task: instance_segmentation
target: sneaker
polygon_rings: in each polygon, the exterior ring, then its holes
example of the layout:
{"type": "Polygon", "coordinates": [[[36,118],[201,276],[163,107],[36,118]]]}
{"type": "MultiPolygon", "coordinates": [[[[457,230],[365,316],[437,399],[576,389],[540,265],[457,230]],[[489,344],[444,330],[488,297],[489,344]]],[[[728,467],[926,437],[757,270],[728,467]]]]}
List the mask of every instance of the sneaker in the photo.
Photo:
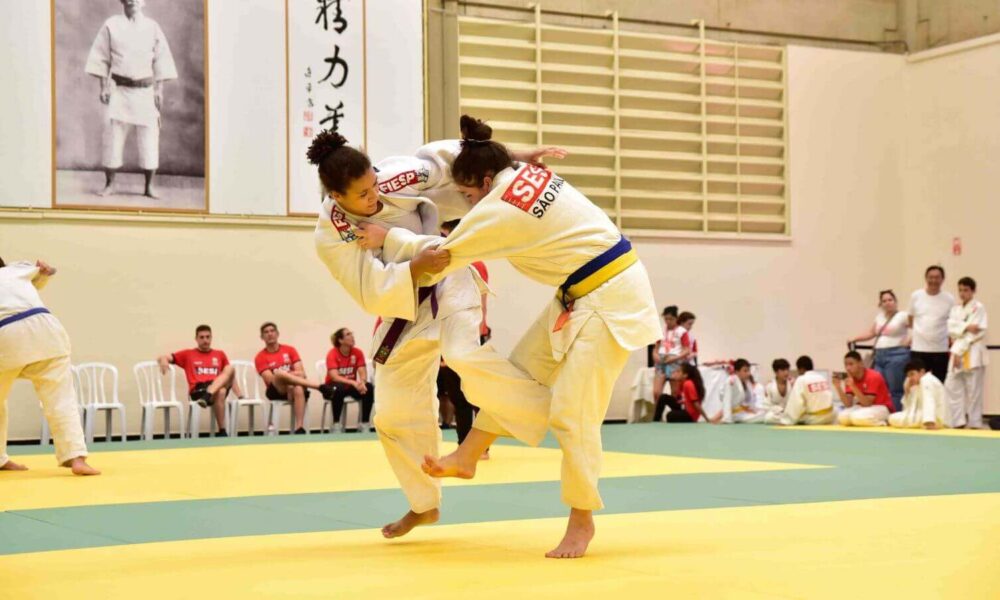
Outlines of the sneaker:
{"type": "Polygon", "coordinates": [[[216,433],[216,437],[229,437],[227,431],[223,429],[224,430],[220,430],[216,433]]]}
{"type": "Polygon", "coordinates": [[[305,429],[303,428],[299,428],[295,430],[294,434],[298,435],[302,435],[307,433],[305,429]]]}

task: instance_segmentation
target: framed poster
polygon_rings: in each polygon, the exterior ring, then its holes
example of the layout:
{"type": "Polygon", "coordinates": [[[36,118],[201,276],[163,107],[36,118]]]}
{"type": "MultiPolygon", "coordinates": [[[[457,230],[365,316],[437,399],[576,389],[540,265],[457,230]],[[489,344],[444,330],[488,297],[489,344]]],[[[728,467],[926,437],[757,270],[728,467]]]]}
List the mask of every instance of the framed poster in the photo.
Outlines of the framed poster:
{"type": "Polygon", "coordinates": [[[367,145],[366,0],[286,0],[286,40],[288,123],[288,157],[287,211],[289,215],[304,216],[317,214],[324,195],[319,183],[316,167],[308,162],[306,154],[313,138],[323,130],[334,131],[346,137],[352,145],[363,147],[367,145]]]}
{"type": "Polygon", "coordinates": [[[52,0],[53,185],[53,207],[153,211],[208,212],[208,135],[207,0],[52,0]]]}

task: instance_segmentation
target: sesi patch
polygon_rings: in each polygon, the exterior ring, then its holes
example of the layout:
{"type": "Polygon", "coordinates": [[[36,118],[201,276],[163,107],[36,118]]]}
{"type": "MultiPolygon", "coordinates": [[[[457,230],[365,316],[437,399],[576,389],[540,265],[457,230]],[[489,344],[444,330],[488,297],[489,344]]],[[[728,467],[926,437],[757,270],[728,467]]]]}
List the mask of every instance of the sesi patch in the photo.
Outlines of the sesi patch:
{"type": "Polygon", "coordinates": [[[538,218],[542,218],[550,206],[557,198],[565,181],[546,169],[533,165],[527,165],[518,175],[501,196],[502,200],[538,218]]]}
{"type": "Polygon", "coordinates": [[[831,390],[830,385],[825,381],[808,384],[807,387],[808,391],[812,393],[816,393],[831,390]]]}
{"type": "Polygon", "coordinates": [[[332,204],[331,211],[331,222],[344,242],[351,242],[358,239],[350,223],[347,221],[346,216],[338,206],[332,204]]]}
{"type": "Polygon", "coordinates": [[[384,194],[390,194],[398,191],[418,183],[423,183],[429,180],[429,170],[425,168],[417,170],[406,171],[378,183],[378,191],[384,194]]]}

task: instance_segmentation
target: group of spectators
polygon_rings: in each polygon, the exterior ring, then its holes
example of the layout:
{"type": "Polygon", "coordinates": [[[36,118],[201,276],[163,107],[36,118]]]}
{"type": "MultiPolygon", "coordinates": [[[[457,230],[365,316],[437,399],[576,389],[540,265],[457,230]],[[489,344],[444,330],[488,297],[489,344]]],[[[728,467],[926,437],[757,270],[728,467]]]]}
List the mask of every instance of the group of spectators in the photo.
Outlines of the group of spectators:
{"type": "MultiPolygon", "coordinates": [[[[260,325],[260,337],[265,346],[256,354],[254,364],[257,372],[266,385],[265,396],[272,401],[286,401],[292,406],[293,428],[295,434],[306,434],[304,426],[306,403],[312,390],[318,391],[326,401],[332,402],[333,423],[339,422],[346,399],[353,398],[361,402],[361,426],[369,422],[374,400],[374,385],[369,383],[365,355],[355,344],[353,332],[346,328],[338,329],[331,337],[332,346],[325,359],[325,374],[319,379],[308,379],[300,355],[294,346],[279,343],[279,329],[273,321],[260,325]]],[[[191,401],[196,402],[203,407],[212,407],[220,429],[218,435],[226,436],[225,401],[231,390],[240,399],[245,398],[245,390],[241,389],[235,370],[226,353],[212,347],[213,336],[211,326],[199,325],[195,332],[196,347],[161,356],[158,360],[162,374],[166,374],[172,363],[184,372],[191,401]]]]}
{"type": "Polygon", "coordinates": [[[667,422],[696,422],[702,418],[711,423],[827,424],[838,423],[845,426],[944,427],[983,429],[984,377],[989,354],[985,341],[988,323],[985,306],[975,298],[977,282],[969,276],[958,280],[958,300],[943,288],[945,269],[935,265],[925,271],[925,287],[912,293],[908,312],[899,310],[896,295],[891,289],[879,292],[879,311],[869,329],[847,341],[851,350],[844,356],[844,371],[829,373],[816,370],[810,356],[800,356],[796,362],[796,378],[792,378],[791,364],[782,357],[773,361],[774,380],[765,387],[754,382],[749,361],[740,358],[729,364],[731,375],[721,393],[722,408],[711,415],[704,412],[705,386],[696,365],[697,349],[689,330],[695,315],[678,312],[674,305],[664,309],[664,338],[654,346],[654,390],[657,400],[654,420],[660,420],[668,407],[667,422]],[[873,341],[871,353],[864,356],[855,349],[855,343],[873,341]]]}

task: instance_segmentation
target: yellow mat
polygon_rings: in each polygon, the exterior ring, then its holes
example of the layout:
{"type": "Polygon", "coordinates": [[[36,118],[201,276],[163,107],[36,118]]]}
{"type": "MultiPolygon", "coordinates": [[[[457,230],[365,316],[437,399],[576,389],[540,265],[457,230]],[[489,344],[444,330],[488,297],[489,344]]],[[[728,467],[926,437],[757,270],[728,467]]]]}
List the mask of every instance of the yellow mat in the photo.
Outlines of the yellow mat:
{"type": "Polygon", "coordinates": [[[847,427],[835,425],[815,425],[813,426],[776,427],[775,429],[790,431],[808,430],[817,431],[856,432],[876,433],[909,434],[939,436],[945,436],[1000,439],[1000,431],[967,429],[944,429],[936,430],[914,429],[904,429],[888,427],[847,427]]]}
{"type": "Polygon", "coordinates": [[[588,557],[575,561],[549,561],[541,556],[561,535],[563,519],[551,519],[430,527],[393,542],[383,541],[375,530],[214,539],[16,555],[0,557],[0,596],[13,599],[224,598],[280,597],[285,598],[499,599],[544,598],[907,598],[952,598],[964,600],[996,598],[999,587],[1000,493],[612,515],[597,517],[598,536],[588,557]]]}
{"type": "MultiPolygon", "coordinates": [[[[32,470],[25,472],[0,472],[0,511],[126,503],[396,488],[397,484],[378,441],[349,442],[252,445],[115,452],[94,455],[90,462],[104,473],[98,478],[73,477],[68,470],[55,468],[52,456],[38,455],[16,457],[32,470]]],[[[821,467],[800,464],[725,460],[610,452],[604,454],[603,478],[692,473],[744,472],[821,467]]],[[[491,450],[493,460],[482,462],[474,481],[446,480],[444,485],[473,485],[559,480],[561,453],[556,449],[498,445],[491,450]]],[[[443,444],[443,452],[451,452],[454,443],[443,444]]]]}

